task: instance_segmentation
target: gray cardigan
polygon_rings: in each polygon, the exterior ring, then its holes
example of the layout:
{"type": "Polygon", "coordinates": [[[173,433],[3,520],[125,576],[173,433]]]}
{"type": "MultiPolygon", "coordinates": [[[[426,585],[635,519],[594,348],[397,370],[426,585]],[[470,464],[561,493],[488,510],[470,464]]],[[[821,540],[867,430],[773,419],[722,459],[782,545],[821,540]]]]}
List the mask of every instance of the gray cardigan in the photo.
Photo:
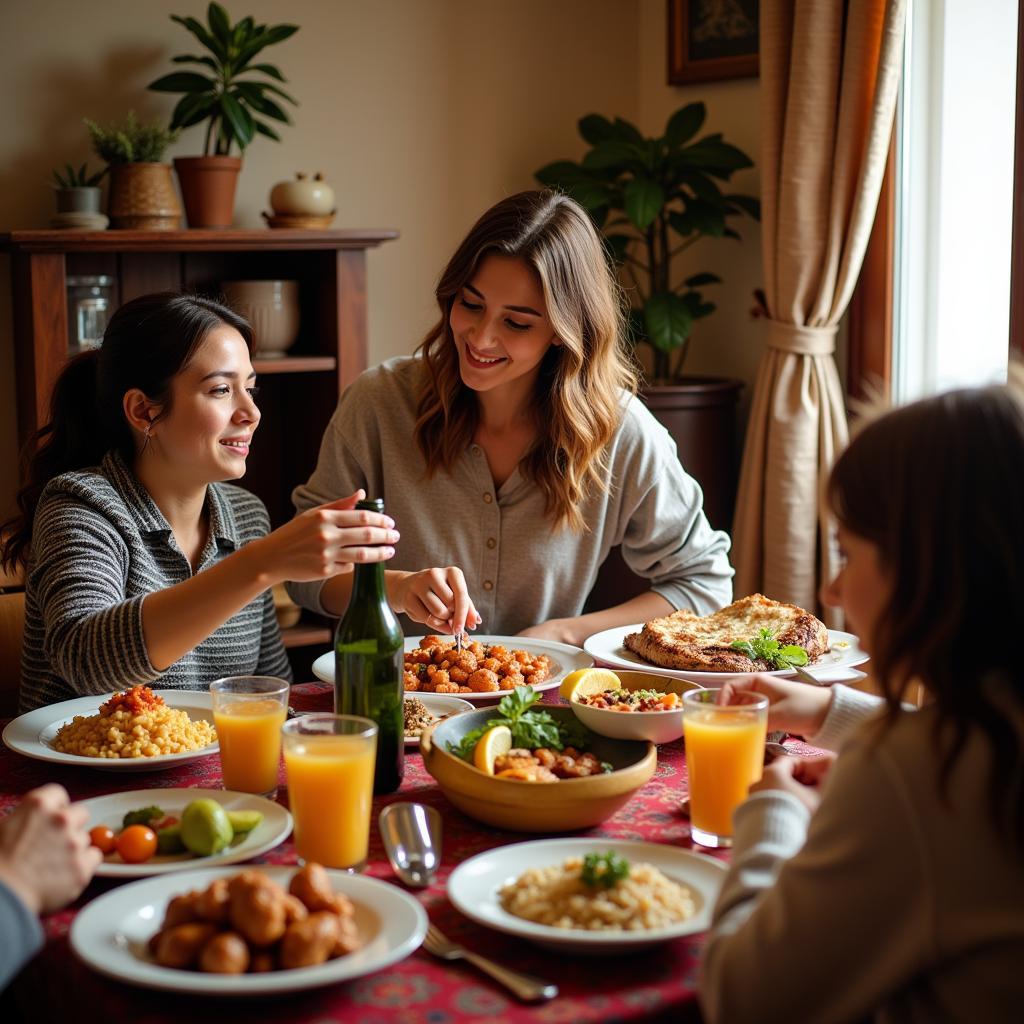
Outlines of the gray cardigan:
{"type": "MultiPolygon", "coordinates": [[[[160,688],[201,689],[222,675],[261,674],[292,678],[277,624],[270,590],[238,612],[198,646],[161,674],[152,665],[147,654],[142,627],[142,603],[148,594],[191,578],[192,567],[177,545],[168,522],[118,453],[109,453],[98,468],[62,474],[47,485],[36,510],[26,584],[26,615],[20,702],[21,711],[83,695],[109,693],[138,683],[158,684],[160,688]]],[[[208,486],[209,537],[197,571],[201,571],[269,531],[269,519],[261,500],[239,486],[217,483],[208,486]]]]}
{"type": "MultiPolygon", "coordinates": [[[[629,398],[608,452],[608,491],[589,494],[581,508],[589,532],[578,534],[555,528],[545,513],[542,491],[517,470],[496,489],[482,448],[470,444],[449,474],[441,471],[428,479],[423,459],[413,438],[420,359],[400,356],[362,374],[345,392],[323,438],[317,466],[308,483],[292,492],[298,512],[364,488],[370,497],[380,497],[402,535],[388,568],[406,570],[455,565],[465,572],[471,597],[482,617],[481,634],[510,635],[549,619],[578,616],[611,547],[621,544],[626,563],[676,608],[688,607],[704,615],[729,603],[732,593],[727,534],[712,529],[703,513],[701,487],[681,469],[673,440],[638,399],[629,398]]],[[[322,582],[288,584],[295,601],[319,612],[322,582]]],[[[401,618],[406,632],[422,633],[424,627],[401,618]]]]}

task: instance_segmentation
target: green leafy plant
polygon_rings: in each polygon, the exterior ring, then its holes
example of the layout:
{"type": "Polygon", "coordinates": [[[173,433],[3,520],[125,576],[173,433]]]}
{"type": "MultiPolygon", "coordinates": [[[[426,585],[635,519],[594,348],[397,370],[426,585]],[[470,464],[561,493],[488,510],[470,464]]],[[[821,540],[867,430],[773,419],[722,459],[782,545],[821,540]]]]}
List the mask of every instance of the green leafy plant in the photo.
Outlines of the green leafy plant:
{"type": "Polygon", "coordinates": [[[704,103],[687,104],[670,117],[662,136],[646,137],[629,121],[589,113],[578,122],[579,133],[591,147],[579,163],[560,159],[537,170],[536,179],[577,199],[604,233],[610,254],[622,271],[631,294],[631,323],[634,340],[647,342],[653,347],[655,383],[669,383],[680,376],[694,322],[712,313],[716,307],[700,290],[721,280],[708,271],[691,275],[680,282],[672,272],[674,259],[704,237],[740,238],[729,219],[744,214],[760,219],[760,202],[755,197],[723,191],[718,182],[727,182],[735,171],[752,166],[750,157],[715,133],[694,140],[706,119],[704,103]]]}
{"type": "Polygon", "coordinates": [[[625,880],[630,874],[629,861],[613,851],[602,853],[590,853],[585,856],[582,866],[580,876],[582,882],[589,887],[611,889],[620,881],[625,880]]]}
{"type": "Polygon", "coordinates": [[[584,727],[575,722],[563,723],[556,722],[549,712],[532,706],[540,699],[540,693],[528,686],[517,686],[514,692],[503,697],[497,706],[497,715],[487,720],[484,725],[465,734],[457,745],[449,741],[448,748],[450,752],[465,760],[471,760],[474,748],[485,732],[496,726],[503,725],[508,727],[512,735],[512,747],[534,750],[542,746],[561,751],[566,745],[585,746],[589,735],[584,727]]]}
{"type": "Polygon", "coordinates": [[[119,164],[153,162],[161,162],[167,148],[177,137],[177,131],[170,131],[157,121],[147,123],[141,122],[136,118],[134,111],[130,111],[124,121],[103,126],[87,118],[84,122],[89,132],[94,150],[107,164],[119,164]]]}
{"type": "Polygon", "coordinates": [[[291,124],[290,117],[273,97],[278,97],[294,105],[298,103],[275,82],[285,83],[286,79],[273,64],[253,63],[254,58],[268,46],[284,41],[298,31],[298,26],[286,24],[270,26],[255,23],[253,17],[246,17],[232,26],[225,8],[212,1],[207,10],[207,26],[194,18],[172,15],[171,19],[189,30],[210,54],[175,56],[172,61],[177,64],[198,64],[208,69],[212,74],[190,71],[175,72],[159,78],[147,87],[153,91],[184,94],[172,113],[171,129],[184,129],[208,119],[204,148],[204,155],[229,155],[233,145],[242,153],[258,133],[278,141],[280,137],[265,119],[291,124]]]}
{"type": "Polygon", "coordinates": [[[780,645],[769,628],[761,628],[757,637],[747,641],[734,641],[730,647],[744,654],[752,661],[763,661],[772,669],[785,669],[795,666],[805,666],[809,659],[805,649],[797,645],[780,645]]]}
{"type": "Polygon", "coordinates": [[[71,189],[97,187],[106,173],[106,167],[93,174],[89,174],[87,164],[83,163],[79,168],[75,168],[69,163],[65,163],[63,170],[55,167],[52,172],[57,189],[71,189]]]}

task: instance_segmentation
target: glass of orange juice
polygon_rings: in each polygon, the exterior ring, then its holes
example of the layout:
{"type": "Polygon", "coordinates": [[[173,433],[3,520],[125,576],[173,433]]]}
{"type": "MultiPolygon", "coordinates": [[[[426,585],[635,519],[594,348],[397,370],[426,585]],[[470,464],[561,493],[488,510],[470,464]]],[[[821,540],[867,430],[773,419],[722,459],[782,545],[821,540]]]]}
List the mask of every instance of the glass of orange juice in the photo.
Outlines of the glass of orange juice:
{"type": "Polygon", "coordinates": [[[214,719],[220,750],[224,789],[259,794],[272,798],[276,795],[281,751],[281,728],[287,716],[289,684],[279,678],[262,676],[236,676],[217,680],[210,685],[214,719]]]}
{"type": "Polygon", "coordinates": [[[739,691],[733,695],[733,704],[718,705],[719,689],[701,689],[683,693],[683,726],[689,784],[691,832],[694,843],[709,847],[726,847],[732,844],[732,818],[734,810],[747,798],[749,786],[760,779],[764,760],[767,724],[768,698],[749,691],[739,691]]]}
{"type": "Polygon", "coordinates": [[[294,821],[294,838],[297,854],[302,862],[313,861],[332,868],[361,872],[367,861],[378,727],[372,720],[358,716],[317,713],[303,715],[287,721],[282,728],[289,801],[294,821]]]}

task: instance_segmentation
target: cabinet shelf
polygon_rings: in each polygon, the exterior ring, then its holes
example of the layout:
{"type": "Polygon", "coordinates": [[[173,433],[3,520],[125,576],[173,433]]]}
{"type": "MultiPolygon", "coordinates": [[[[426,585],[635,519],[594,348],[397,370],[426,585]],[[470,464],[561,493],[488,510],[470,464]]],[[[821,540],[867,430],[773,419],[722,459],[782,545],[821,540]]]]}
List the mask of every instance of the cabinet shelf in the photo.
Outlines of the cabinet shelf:
{"type": "Polygon", "coordinates": [[[257,374],[269,374],[302,373],[332,371],[337,369],[337,358],[330,356],[284,356],[273,358],[257,358],[253,360],[253,367],[257,374]]]}
{"type": "Polygon", "coordinates": [[[301,622],[296,625],[280,631],[285,648],[293,648],[316,645],[326,648],[332,644],[333,636],[329,627],[315,623],[305,623],[301,622]]]}

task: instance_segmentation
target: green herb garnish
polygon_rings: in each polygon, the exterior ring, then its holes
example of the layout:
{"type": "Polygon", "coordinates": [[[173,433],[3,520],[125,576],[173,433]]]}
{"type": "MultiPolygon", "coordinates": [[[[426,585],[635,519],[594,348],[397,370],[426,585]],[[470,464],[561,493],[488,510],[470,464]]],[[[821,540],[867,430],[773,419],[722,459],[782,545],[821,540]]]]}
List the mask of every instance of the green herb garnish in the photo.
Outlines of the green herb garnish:
{"type": "Polygon", "coordinates": [[[135,824],[142,824],[148,826],[150,822],[164,817],[164,811],[159,807],[155,805],[130,811],[123,816],[122,828],[126,828],[135,824]]]}
{"type": "Polygon", "coordinates": [[[752,661],[764,661],[771,669],[786,669],[795,666],[805,666],[809,660],[806,650],[798,645],[780,645],[769,628],[761,628],[757,637],[747,641],[734,641],[730,647],[744,654],[752,661]]]}
{"type": "Polygon", "coordinates": [[[513,747],[534,750],[543,746],[558,751],[569,745],[584,747],[590,733],[576,721],[564,723],[557,722],[548,711],[532,707],[540,698],[540,693],[528,686],[516,686],[514,692],[503,697],[497,706],[497,715],[489,719],[480,727],[464,735],[458,743],[449,741],[447,745],[449,752],[467,761],[471,761],[474,747],[484,733],[495,726],[504,725],[510,729],[513,747]]]}
{"type": "Polygon", "coordinates": [[[628,861],[613,851],[609,851],[605,853],[591,853],[586,855],[584,859],[580,877],[582,882],[589,887],[610,889],[629,876],[630,870],[628,861]]]}

